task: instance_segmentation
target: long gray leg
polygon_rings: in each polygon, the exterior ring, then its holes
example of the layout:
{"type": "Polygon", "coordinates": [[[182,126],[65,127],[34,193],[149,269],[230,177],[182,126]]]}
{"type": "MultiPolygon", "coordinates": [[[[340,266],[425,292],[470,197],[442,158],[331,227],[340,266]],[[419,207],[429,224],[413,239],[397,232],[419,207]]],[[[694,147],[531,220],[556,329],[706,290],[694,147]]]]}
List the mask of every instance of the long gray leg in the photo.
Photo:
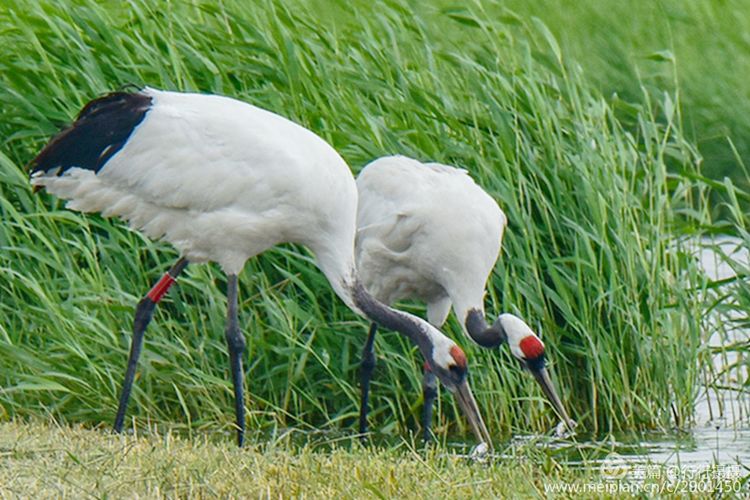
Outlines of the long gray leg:
{"type": "Polygon", "coordinates": [[[156,305],[188,264],[187,258],[180,258],[139,303],[136,308],[133,329],[133,333],[126,372],[114,425],[114,431],[118,433],[122,431],[126,411],[131,391],[138,359],[140,355],[145,331],[152,317],[156,305]]]}
{"type": "Polygon", "coordinates": [[[436,377],[430,369],[428,364],[425,362],[424,369],[424,375],[422,385],[424,402],[422,419],[423,429],[423,438],[425,442],[430,442],[432,439],[431,425],[432,421],[434,404],[437,396],[437,382],[436,377]]]}
{"type": "Polygon", "coordinates": [[[227,275],[227,301],[228,305],[227,314],[227,322],[225,334],[228,346],[235,401],[235,410],[238,446],[242,446],[244,441],[245,421],[244,410],[243,377],[242,356],[245,349],[245,339],[239,327],[237,310],[238,278],[235,274],[227,275]]]}
{"type": "Polygon", "coordinates": [[[371,378],[376,362],[374,351],[374,341],[377,331],[378,325],[373,322],[370,327],[367,340],[363,349],[363,356],[361,366],[361,400],[359,422],[359,431],[362,439],[364,440],[368,431],[367,417],[369,409],[369,391],[371,378]]]}

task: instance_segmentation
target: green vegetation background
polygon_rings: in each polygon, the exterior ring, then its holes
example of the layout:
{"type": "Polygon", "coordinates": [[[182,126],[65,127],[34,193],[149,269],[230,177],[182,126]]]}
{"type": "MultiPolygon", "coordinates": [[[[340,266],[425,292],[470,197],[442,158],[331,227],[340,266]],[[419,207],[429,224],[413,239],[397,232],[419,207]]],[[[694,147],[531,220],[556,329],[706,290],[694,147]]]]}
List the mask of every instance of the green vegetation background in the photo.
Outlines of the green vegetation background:
{"type": "MultiPolygon", "coordinates": [[[[386,2],[222,1],[39,2],[12,0],[0,6],[0,215],[0,419],[51,414],[64,420],[95,424],[112,420],[125,361],[134,304],[177,256],[166,244],[149,242],[117,221],[67,211],[59,199],[31,194],[23,165],[89,99],[126,83],[230,95],[285,115],[328,139],[356,171],[375,157],[396,153],[463,166],[501,203],[511,222],[487,298],[487,310],[519,313],[544,335],[555,378],[574,417],[586,430],[686,426],[703,377],[698,364],[710,354],[702,339],[710,331],[703,316],[712,284],[700,273],[684,238],[720,231],[746,236],[741,208],[748,197],[723,175],[745,184],[740,161],[746,151],[742,69],[747,63],[744,33],[750,11],[740,2],[702,2],[700,8],[678,2],[637,2],[628,7],[614,2],[478,2],[465,6],[392,0],[386,2]],[[718,192],[724,211],[707,201],[718,192]]],[[[241,277],[241,322],[248,339],[248,419],[255,430],[282,427],[352,429],[358,407],[357,367],[366,325],[338,301],[304,249],[287,245],[250,263],[241,277]]],[[[231,428],[231,396],[223,336],[224,278],[215,266],[193,266],[161,305],[149,330],[129,413],[138,420],[197,429],[231,428]]],[[[485,353],[463,340],[454,319],[446,329],[467,348],[477,399],[493,432],[544,431],[556,422],[531,378],[520,372],[506,349],[485,353]]],[[[373,428],[390,435],[415,427],[420,403],[420,362],[408,344],[393,334],[378,338],[379,363],[373,387],[373,428]]],[[[437,432],[463,430],[451,397],[443,393],[437,413],[437,432]]]]}
{"type": "Polygon", "coordinates": [[[615,93],[627,100],[639,99],[641,84],[655,93],[679,90],[683,110],[685,135],[697,145],[703,159],[703,171],[709,178],[720,179],[727,175],[747,189],[749,180],[744,166],[750,156],[750,88],[746,76],[750,71],[750,4],[747,0],[680,1],[670,0],[622,2],[587,0],[580,1],[546,0],[531,2],[509,0],[496,5],[509,8],[524,16],[538,16],[558,38],[568,57],[582,66],[591,80],[607,96],[615,93]]]}

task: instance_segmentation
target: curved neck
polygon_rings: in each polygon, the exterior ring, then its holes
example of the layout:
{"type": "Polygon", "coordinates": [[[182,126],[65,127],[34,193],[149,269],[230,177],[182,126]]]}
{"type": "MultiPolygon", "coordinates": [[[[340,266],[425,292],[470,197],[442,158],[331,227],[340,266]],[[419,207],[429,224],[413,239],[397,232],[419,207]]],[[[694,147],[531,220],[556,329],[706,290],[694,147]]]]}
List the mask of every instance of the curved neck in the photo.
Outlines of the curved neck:
{"type": "Polygon", "coordinates": [[[328,279],[337,295],[353,310],[385,328],[397,331],[410,339],[420,350],[425,359],[431,359],[434,346],[450,340],[425,321],[410,314],[393,309],[380,302],[367,291],[358,278],[353,255],[353,245],[326,245],[321,248],[310,244],[317,258],[318,265],[328,279]]]}
{"type": "Polygon", "coordinates": [[[416,344],[426,359],[430,359],[433,343],[430,338],[430,330],[422,327],[425,322],[414,316],[391,308],[375,299],[356,278],[351,288],[353,302],[358,309],[371,320],[388,329],[397,331],[409,338],[412,342],[416,344]]]}
{"type": "Polygon", "coordinates": [[[503,328],[498,319],[494,322],[492,326],[488,326],[483,313],[476,309],[470,309],[466,316],[465,323],[466,331],[473,341],[485,348],[494,348],[507,341],[507,336],[503,328]]]}

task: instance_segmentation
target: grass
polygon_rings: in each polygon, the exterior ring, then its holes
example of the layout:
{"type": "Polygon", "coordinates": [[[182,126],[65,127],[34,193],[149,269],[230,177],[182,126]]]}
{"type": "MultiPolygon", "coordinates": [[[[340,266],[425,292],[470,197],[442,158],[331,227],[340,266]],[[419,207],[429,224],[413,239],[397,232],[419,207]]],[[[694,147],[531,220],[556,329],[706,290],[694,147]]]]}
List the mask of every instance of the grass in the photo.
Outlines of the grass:
{"type": "Polygon", "coordinates": [[[519,495],[529,498],[544,496],[544,483],[563,482],[572,484],[600,480],[597,473],[571,470],[556,464],[536,465],[524,460],[487,465],[471,463],[466,457],[436,450],[416,451],[405,440],[400,446],[388,449],[370,449],[333,443],[320,449],[312,445],[293,445],[285,438],[250,445],[241,451],[203,437],[187,440],[173,435],[115,436],[104,432],[42,424],[0,423],[0,497],[115,498],[127,497],[300,498],[500,498],[519,495]]]}
{"type": "MultiPolygon", "coordinates": [[[[573,64],[545,24],[471,15],[471,11],[419,11],[406,0],[388,0],[374,14],[363,0],[332,8],[330,3],[173,2],[168,10],[146,0],[131,0],[126,6],[81,0],[69,4],[13,0],[0,9],[0,137],[4,137],[0,159],[0,357],[0,419],[51,416],[90,425],[112,420],[128,346],[132,311],[138,299],[177,256],[164,244],[149,242],[117,221],[67,211],[58,199],[32,195],[22,166],[88,99],[128,82],[170,89],[216,92],[240,98],[292,118],[327,139],[356,170],[374,157],[396,153],[463,166],[500,202],[510,220],[502,258],[490,283],[487,310],[517,312],[544,335],[556,380],[573,417],[588,431],[687,426],[701,379],[697,362],[711,353],[702,342],[703,292],[710,286],[680,238],[700,235],[713,226],[707,192],[716,184],[702,176],[700,155],[685,136],[680,93],[639,88],[632,98],[604,97],[578,64],[573,64]]],[[[251,428],[352,428],[358,406],[357,366],[366,326],[337,300],[303,248],[286,246],[249,263],[241,277],[241,324],[247,335],[248,420],[251,428]]],[[[160,307],[148,333],[130,408],[137,421],[183,426],[185,432],[231,428],[231,396],[223,337],[224,279],[213,266],[192,266],[160,307]]],[[[517,430],[543,432],[556,422],[531,378],[519,372],[508,352],[482,352],[462,340],[455,320],[446,329],[468,349],[474,389],[490,429],[500,437],[517,430]]],[[[379,362],[373,387],[373,428],[389,436],[413,428],[419,411],[420,365],[409,345],[394,334],[378,337],[379,362]]],[[[443,393],[435,420],[439,434],[465,432],[452,399],[443,393]]]]}
{"type": "Polygon", "coordinates": [[[115,436],[106,431],[33,420],[0,423],[0,498],[111,498],[389,498],[618,498],[676,494],[693,498],[712,498],[717,494],[738,499],[748,488],[747,478],[699,476],[694,485],[668,477],[666,464],[629,462],[619,479],[612,478],[614,460],[606,443],[581,445],[560,442],[550,449],[535,440],[506,445],[488,460],[477,462],[460,453],[440,447],[421,448],[403,437],[388,447],[361,447],[356,439],[332,436],[296,437],[293,431],[255,440],[241,450],[205,433],[190,439],[169,432],[158,434],[148,431],[115,436]],[[561,459],[560,444],[580,457],[573,465],[561,459]],[[659,474],[646,476],[646,470],[656,470],[659,474]]]}

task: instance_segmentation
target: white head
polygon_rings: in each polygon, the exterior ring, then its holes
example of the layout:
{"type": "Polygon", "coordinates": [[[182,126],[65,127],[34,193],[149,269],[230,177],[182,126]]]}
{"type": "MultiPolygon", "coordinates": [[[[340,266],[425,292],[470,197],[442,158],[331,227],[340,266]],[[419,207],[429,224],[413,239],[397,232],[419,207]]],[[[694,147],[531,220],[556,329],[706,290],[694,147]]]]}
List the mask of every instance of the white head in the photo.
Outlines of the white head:
{"type": "Polygon", "coordinates": [[[507,338],[507,342],[512,354],[526,366],[530,364],[540,364],[543,368],[545,348],[544,344],[539,338],[523,320],[512,314],[505,314],[499,315],[498,320],[507,338]]]}
{"type": "Polygon", "coordinates": [[[545,348],[544,344],[525,322],[516,316],[507,313],[499,316],[496,322],[505,336],[512,354],[520,361],[524,368],[530,371],[540,385],[543,391],[553,405],[568,427],[572,430],[576,424],[569,417],[548,375],[545,364],[545,348]]]}

